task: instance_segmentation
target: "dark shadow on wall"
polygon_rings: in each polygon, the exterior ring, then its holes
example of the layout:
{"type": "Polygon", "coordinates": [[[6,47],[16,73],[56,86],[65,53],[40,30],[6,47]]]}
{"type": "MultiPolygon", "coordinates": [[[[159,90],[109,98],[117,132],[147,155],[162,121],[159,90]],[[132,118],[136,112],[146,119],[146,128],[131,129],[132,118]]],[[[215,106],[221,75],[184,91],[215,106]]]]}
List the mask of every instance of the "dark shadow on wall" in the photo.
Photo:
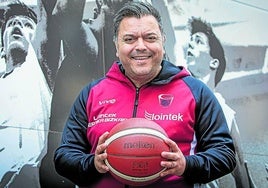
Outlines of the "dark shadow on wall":
{"type": "MultiPolygon", "coordinates": [[[[51,46],[56,42],[56,38],[62,39],[65,53],[65,56],[58,71],[56,76],[51,107],[50,127],[49,128],[47,146],[47,152],[41,163],[40,170],[40,183],[41,187],[74,187],[73,183],[57,174],[54,167],[53,159],[55,150],[60,145],[61,134],[72,104],[81,89],[88,83],[98,78],[102,77],[111,65],[114,60],[116,60],[115,53],[114,44],[112,40],[113,32],[111,32],[112,24],[113,12],[122,6],[122,2],[105,5],[107,6],[102,12],[104,19],[104,28],[100,28],[99,30],[91,30],[94,37],[97,42],[97,47],[98,51],[92,52],[87,45],[90,43],[96,43],[92,39],[85,37],[89,34],[84,32],[91,27],[82,22],[82,11],[80,8],[80,14],[69,14],[74,11],[75,2],[70,2],[66,4],[67,10],[59,12],[56,15],[51,12],[51,14],[48,18],[48,38],[47,45],[51,46]],[[73,18],[66,18],[72,16],[79,17],[79,21],[73,18]],[[58,28],[59,32],[55,32],[55,28],[58,28]],[[56,33],[59,37],[55,36],[56,33]],[[73,24],[69,23],[76,22],[73,24]]],[[[50,58],[50,53],[55,53],[52,49],[51,51],[44,55],[50,58]]],[[[54,5],[51,4],[44,1],[44,5],[49,7],[54,5]]],[[[82,7],[81,0],[78,4],[82,7]]],[[[51,8],[47,8],[47,10],[51,10],[51,8]]]]}

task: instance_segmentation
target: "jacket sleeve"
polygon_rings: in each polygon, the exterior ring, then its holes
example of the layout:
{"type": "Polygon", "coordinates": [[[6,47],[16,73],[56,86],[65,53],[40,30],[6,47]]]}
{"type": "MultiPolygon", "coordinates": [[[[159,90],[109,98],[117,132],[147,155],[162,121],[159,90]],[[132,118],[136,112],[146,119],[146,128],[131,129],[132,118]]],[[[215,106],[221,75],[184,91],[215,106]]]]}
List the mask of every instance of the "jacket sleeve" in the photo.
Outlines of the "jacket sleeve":
{"type": "Polygon", "coordinates": [[[206,183],[232,172],[236,165],[235,158],[235,151],[233,142],[231,137],[229,131],[224,114],[220,105],[215,96],[209,88],[201,83],[197,82],[197,84],[192,84],[192,88],[196,101],[196,121],[194,129],[195,129],[195,134],[197,141],[197,150],[195,155],[186,156],[186,168],[184,174],[183,173],[184,178],[191,182],[196,183],[206,183]]]}
{"type": "Polygon", "coordinates": [[[56,170],[59,174],[67,178],[77,185],[84,186],[91,182],[91,183],[100,178],[101,174],[97,171],[94,165],[94,154],[89,153],[91,147],[88,142],[86,135],[88,122],[87,118],[86,107],[87,97],[88,99],[89,88],[85,87],[77,98],[73,105],[69,116],[67,120],[62,134],[62,138],[60,146],[56,150],[54,156],[54,162],[56,170]]]}

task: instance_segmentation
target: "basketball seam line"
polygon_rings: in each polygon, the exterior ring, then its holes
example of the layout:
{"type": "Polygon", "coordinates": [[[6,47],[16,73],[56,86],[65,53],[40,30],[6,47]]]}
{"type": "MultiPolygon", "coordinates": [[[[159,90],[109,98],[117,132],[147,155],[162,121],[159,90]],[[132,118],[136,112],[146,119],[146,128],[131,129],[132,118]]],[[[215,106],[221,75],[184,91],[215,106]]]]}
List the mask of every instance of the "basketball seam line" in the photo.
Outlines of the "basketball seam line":
{"type": "Polygon", "coordinates": [[[105,143],[108,145],[109,144],[114,140],[123,136],[127,136],[128,135],[140,133],[141,134],[146,134],[156,136],[164,140],[167,138],[165,135],[160,132],[156,130],[145,128],[132,128],[134,129],[129,129],[118,132],[113,135],[107,139],[105,143]]]}

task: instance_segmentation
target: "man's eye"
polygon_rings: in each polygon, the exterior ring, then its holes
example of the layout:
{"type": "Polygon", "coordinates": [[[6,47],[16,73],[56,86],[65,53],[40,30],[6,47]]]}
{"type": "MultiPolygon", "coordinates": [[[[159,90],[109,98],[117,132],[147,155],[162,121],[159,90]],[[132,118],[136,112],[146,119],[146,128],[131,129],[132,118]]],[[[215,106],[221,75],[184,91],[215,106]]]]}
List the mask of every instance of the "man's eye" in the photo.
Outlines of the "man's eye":
{"type": "Polygon", "coordinates": [[[155,42],[158,38],[155,36],[149,36],[144,39],[148,42],[155,42]]]}
{"type": "Polygon", "coordinates": [[[131,37],[126,37],[128,38],[124,38],[124,42],[129,44],[134,42],[135,40],[135,39],[131,37]]]}
{"type": "Polygon", "coordinates": [[[33,25],[30,23],[25,23],[25,27],[32,29],[33,29],[33,25]]]}
{"type": "Polygon", "coordinates": [[[199,44],[203,45],[205,43],[200,39],[198,39],[197,38],[196,43],[199,44]]]}
{"type": "Polygon", "coordinates": [[[12,25],[12,21],[8,21],[10,22],[7,22],[6,26],[9,27],[12,25]]]}

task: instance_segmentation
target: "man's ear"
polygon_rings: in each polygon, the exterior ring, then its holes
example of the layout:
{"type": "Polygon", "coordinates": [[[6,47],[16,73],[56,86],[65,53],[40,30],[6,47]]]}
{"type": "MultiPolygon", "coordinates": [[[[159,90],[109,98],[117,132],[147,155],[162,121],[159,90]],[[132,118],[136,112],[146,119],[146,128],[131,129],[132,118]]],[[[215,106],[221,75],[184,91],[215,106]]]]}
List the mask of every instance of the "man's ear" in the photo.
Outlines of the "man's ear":
{"type": "Polygon", "coordinates": [[[219,66],[219,60],[218,59],[215,59],[211,60],[209,65],[212,70],[216,70],[219,66]]]}
{"type": "Polygon", "coordinates": [[[118,45],[115,41],[114,43],[116,51],[116,57],[119,57],[118,50],[118,45]]]}
{"type": "Polygon", "coordinates": [[[167,35],[163,34],[162,39],[163,43],[167,42],[166,41],[166,36],[167,35]]]}
{"type": "Polygon", "coordinates": [[[0,54],[1,52],[1,58],[4,58],[6,55],[5,51],[3,47],[1,47],[0,52],[1,50],[0,54]]]}

